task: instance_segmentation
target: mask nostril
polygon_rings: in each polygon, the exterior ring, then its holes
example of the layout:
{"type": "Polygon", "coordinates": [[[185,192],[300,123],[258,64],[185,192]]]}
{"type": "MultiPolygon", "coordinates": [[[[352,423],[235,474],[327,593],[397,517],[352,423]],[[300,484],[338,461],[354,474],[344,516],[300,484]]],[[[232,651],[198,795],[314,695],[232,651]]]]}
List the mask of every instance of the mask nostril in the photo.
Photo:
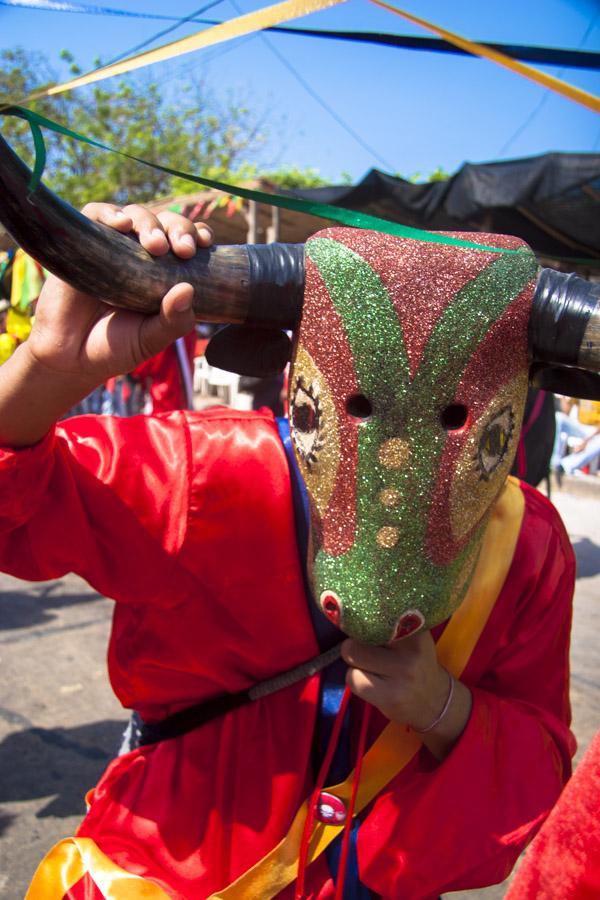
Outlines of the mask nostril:
{"type": "Polygon", "coordinates": [[[363,420],[370,418],[372,414],[372,405],[368,398],[361,394],[355,394],[347,398],[346,403],[346,412],[353,418],[363,420]]]}
{"type": "Polygon", "coordinates": [[[440,419],[442,426],[446,431],[452,431],[459,430],[464,427],[468,419],[469,411],[467,407],[463,404],[450,404],[440,411],[440,419]]]}
{"type": "Polygon", "coordinates": [[[424,626],[425,619],[422,613],[418,610],[410,610],[401,616],[399,620],[392,640],[398,640],[416,632],[424,626]]]}
{"type": "Polygon", "coordinates": [[[321,594],[320,601],[321,608],[326,616],[333,624],[337,626],[340,624],[341,616],[341,603],[338,597],[331,591],[326,591],[321,594]]]}

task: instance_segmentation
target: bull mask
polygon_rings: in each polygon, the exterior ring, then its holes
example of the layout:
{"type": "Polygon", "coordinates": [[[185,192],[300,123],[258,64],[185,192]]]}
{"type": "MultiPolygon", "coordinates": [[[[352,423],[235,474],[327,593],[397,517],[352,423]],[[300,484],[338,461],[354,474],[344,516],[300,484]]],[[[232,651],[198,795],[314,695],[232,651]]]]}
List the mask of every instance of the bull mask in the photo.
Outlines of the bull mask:
{"type": "Polygon", "coordinates": [[[151,313],[171,286],[184,279],[195,286],[194,308],[198,320],[227,323],[208,347],[209,362],[245,374],[265,375],[282,369],[292,353],[286,330],[295,333],[290,382],[290,422],[294,448],[311,500],[311,547],[309,565],[315,596],[325,615],[354,637],[379,644],[442,621],[459,606],[469,584],[489,515],[514,459],[528,383],[576,396],[600,397],[600,286],[550,270],[540,270],[532,252],[518,239],[478,234],[459,236],[514,252],[504,253],[417,241],[346,228],[327,229],[301,245],[214,247],[185,262],[170,254],[154,259],[131,239],[81,216],[41,186],[28,196],[29,171],[0,138],[0,220],[27,252],[64,280],[113,304],[151,313]]]}

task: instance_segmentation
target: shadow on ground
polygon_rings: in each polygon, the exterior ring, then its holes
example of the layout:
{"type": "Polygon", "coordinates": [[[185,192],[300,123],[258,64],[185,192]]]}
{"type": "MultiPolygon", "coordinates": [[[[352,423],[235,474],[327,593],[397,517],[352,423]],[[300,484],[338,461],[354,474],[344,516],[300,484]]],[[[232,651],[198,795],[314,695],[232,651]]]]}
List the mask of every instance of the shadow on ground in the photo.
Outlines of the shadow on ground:
{"type": "MultiPolygon", "coordinates": [[[[85,813],[84,795],[98,780],[108,763],[116,754],[125,725],[123,721],[106,720],[70,729],[58,728],[54,729],[32,728],[10,734],[0,743],[0,803],[23,801],[48,797],[48,802],[36,815],[40,818],[48,816],[63,817],[85,813]]],[[[0,815],[0,834],[10,823],[10,816],[0,815]]]]}
{"type": "Polygon", "coordinates": [[[583,578],[592,577],[600,573],[600,546],[595,543],[588,538],[573,537],[572,542],[577,561],[577,579],[583,578]]]}
{"type": "Polygon", "coordinates": [[[97,601],[103,598],[97,593],[92,591],[72,593],[65,592],[64,587],[60,582],[44,585],[32,590],[29,584],[28,589],[3,591],[0,595],[0,614],[1,630],[9,630],[27,628],[47,624],[56,618],[52,611],[97,601]]]}

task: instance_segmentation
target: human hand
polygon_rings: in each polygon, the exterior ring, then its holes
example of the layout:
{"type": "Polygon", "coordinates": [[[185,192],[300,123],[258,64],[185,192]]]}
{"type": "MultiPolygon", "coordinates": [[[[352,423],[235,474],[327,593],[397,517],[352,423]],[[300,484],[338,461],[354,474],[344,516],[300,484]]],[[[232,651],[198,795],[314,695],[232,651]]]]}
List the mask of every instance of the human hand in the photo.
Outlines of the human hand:
{"type": "MultiPolygon", "coordinates": [[[[429,631],[423,631],[385,646],[374,646],[347,639],[342,646],[342,657],[349,666],[346,681],[353,693],[376,707],[390,720],[407,724],[419,732],[428,729],[444,708],[449,697],[450,681],[448,672],[439,663],[434,642],[429,631]]],[[[456,681],[452,701],[439,724],[422,736],[424,743],[439,760],[445,757],[462,732],[471,714],[471,694],[467,687],[456,681]]]]}
{"type": "Polygon", "coordinates": [[[449,685],[448,673],[438,662],[434,643],[429,631],[423,631],[385,646],[375,646],[352,640],[345,641],[342,646],[342,656],[349,667],[346,680],[353,693],[375,706],[390,720],[405,723],[419,730],[427,728],[443,707],[448,695],[449,685]]]}
{"type": "Polygon", "coordinates": [[[578,444],[574,446],[572,452],[574,453],[578,453],[584,450],[587,445],[588,441],[588,439],[583,439],[583,440],[578,443],[578,444]]]}
{"type": "MultiPolygon", "coordinates": [[[[130,371],[142,361],[156,354],[177,338],[189,332],[195,326],[192,309],[193,287],[185,283],[176,284],[164,297],[158,314],[146,315],[104,304],[103,299],[84,294],[51,275],[45,284],[37,304],[34,328],[25,346],[32,360],[51,376],[69,376],[80,385],[83,395],[110,377],[130,371]]],[[[194,224],[184,217],[171,212],[165,212],[155,215],[142,207],[133,205],[121,209],[111,204],[91,203],[82,212],[92,219],[114,228],[122,233],[135,235],[143,247],[154,256],[164,255],[171,249],[179,258],[188,259],[195,255],[197,247],[206,247],[212,243],[212,232],[202,223],[194,224]]]]}

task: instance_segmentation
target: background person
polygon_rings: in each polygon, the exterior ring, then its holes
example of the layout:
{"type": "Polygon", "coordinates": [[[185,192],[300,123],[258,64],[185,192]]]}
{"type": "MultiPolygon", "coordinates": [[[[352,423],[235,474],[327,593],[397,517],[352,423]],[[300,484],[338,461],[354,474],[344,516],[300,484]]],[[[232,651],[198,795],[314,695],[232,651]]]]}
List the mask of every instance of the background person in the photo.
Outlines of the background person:
{"type": "Polygon", "coordinates": [[[557,476],[564,474],[577,474],[586,466],[596,462],[600,454],[600,402],[593,400],[559,397],[560,408],[556,413],[556,435],[552,458],[552,466],[557,476]],[[572,451],[565,454],[569,438],[580,438],[579,442],[573,447],[572,451]],[[576,409],[576,416],[572,415],[576,409]]]}

